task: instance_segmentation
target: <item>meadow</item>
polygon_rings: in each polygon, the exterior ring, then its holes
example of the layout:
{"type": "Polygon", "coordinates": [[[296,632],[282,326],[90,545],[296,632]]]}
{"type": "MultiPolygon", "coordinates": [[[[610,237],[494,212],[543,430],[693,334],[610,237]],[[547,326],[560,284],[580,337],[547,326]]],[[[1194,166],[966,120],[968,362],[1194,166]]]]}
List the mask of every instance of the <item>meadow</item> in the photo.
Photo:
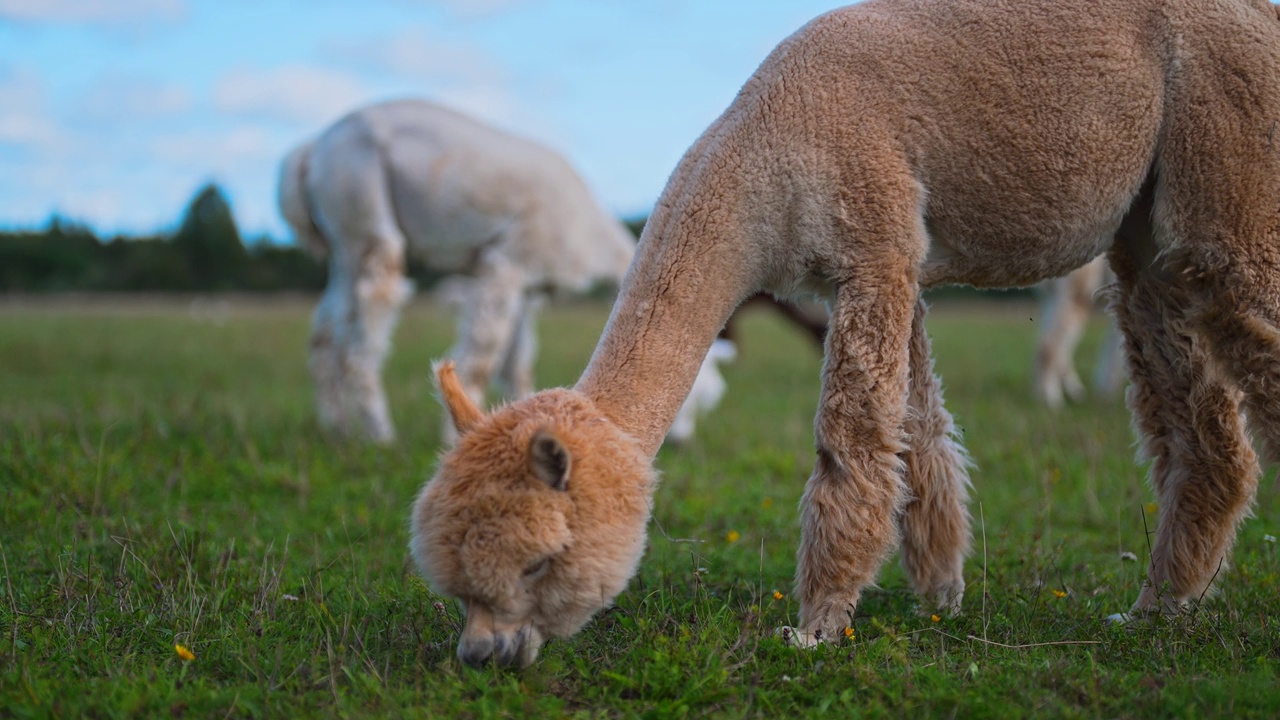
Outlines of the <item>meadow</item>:
{"type": "MultiPolygon", "coordinates": [[[[316,429],[304,359],[310,305],[302,299],[193,305],[184,300],[123,301],[88,298],[66,303],[0,303],[0,717],[807,717],[1280,717],[1280,583],[1280,492],[1271,470],[1261,481],[1255,516],[1243,528],[1219,593],[1182,616],[1110,628],[1101,618],[1127,608],[1141,584],[1156,513],[1121,399],[1099,398],[1050,414],[1029,393],[1037,308],[1021,303],[938,304],[929,322],[948,400],[973,458],[975,549],[967,564],[963,615],[939,618],[920,611],[895,560],[858,608],[851,638],[807,653],[787,648],[773,632],[797,617],[792,591],[799,499],[813,459],[812,428],[821,358],[809,341],[764,311],[744,317],[739,360],[725,370],[730,392],[688,447],[664,448],[649,549],[630,588],[574,638],[549,642],[536,666],[523,672],[465,668],[454,659],[461,610],[415,577],[407,552],[407,509],[436,462],[441,418],[427,369],[452,340],[451,318],[420,302],[408,309],[386,375],[401,439],[390,449],[329,442],[316,429]]],[[[608,312],[604,304],[552,309],[541,321],[540,385],[571,383],[584,366],[608,312]]],[[[1102,333],[1096,322],[1080,355],[1087,373],[1102,333]]]]}

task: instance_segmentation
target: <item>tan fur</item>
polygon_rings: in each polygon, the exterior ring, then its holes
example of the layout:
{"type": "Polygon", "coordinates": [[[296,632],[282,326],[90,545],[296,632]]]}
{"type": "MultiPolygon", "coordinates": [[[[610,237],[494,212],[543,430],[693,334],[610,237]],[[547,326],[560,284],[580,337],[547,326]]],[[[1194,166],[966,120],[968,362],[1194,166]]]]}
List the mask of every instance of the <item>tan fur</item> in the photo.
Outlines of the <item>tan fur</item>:
{"type": "Polygon", "coordinates": [[[530,664],[545,638],[571,635],[598,609],[610,603],[633,575],[643,551],[651,497],[657,479],[645,456],[583,396],[564,389],[548,390],[484,417],[461,387],[448,362],[436,371],[440,390],[451,417],[458,419],[459,443],[441,459],[436,475],[420,494],[413,510],[411,552],[425,575],[440,592],[459,598],[467,605],[467,622],[459,648],[459,657],[475,665],[491,657],[503,664],[530,664]],[[562,490],[549,483],[548,444],[565,453],[568,476],[562,490]]]}
{"type": "MultiPolygon", "coordinates": [[[[415,509],[417,559],[446,591],[471,592],[477,583],[509,588],[538,528],[552,521],[523,503],[498,512],[495,498],[535,483],[519,455],[537,423],[517,420],[561,406],[584,409],[555,431],[574,456],[574,482],[596,456],[620,505],[596,515],[627,536],[649,511],[629,493],[653,488],[648,467],[708,348],[737,303],[756,291],[820,290],[832,304],[816,436],[816,464],[804,495],[797,575],[802,642],[835,637],[849,622],[860,594],[901,536],[911,582],[932,600],[954,608],[963,581],[958,572],[968,543],[963,455],[955,442],[928,362],[920,290],[951,282],[1001,288],[1063,275],[1107,250],[1119,278],[1113,300],[1128,346],[1132,406],[1163,508],[1149,576],[1134,609],[1173,608],[1206,592],[1252,499],[1258,471],[1237,410],[1242,405],[1271,458],[1280,451],[1280,152],[1273,147],[1280,117],[1280,21],[1264,0],[870,0],[817,18],[779,46],[683,158],[654,210],[596,353],[575,389],[554,391],[495,413],[451,454],[415,509]],[[476,517],[510,547],[467,561],[464,517],[476,517]],[[452,479],[460,467],[484,468],[463,485],[452,479]],[[435,503],[441,483],[457,489],[435,503]]],[[[571,570],[608,577],[600,608],[634,567],[634,556],[593,548],[571,570]]],[[[560,582],[534,587],[531,602],[557,596],[560,582]]]]}

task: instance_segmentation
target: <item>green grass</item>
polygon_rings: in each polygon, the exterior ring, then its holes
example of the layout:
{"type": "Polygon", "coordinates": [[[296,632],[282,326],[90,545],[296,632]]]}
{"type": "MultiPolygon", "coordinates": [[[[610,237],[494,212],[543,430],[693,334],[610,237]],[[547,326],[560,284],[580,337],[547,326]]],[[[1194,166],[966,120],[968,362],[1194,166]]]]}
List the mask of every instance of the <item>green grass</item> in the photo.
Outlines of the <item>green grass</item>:
{"type": "MultiPolygon", "coordinates": [[[[304,358],[308,308],[300,303],[235,304],[225,325],[192,316],[185,303],[118,304],[0,308],[0,717],[604,716],[1179,717],[1280,715],[1277,550],[1279,492],[1270,474],[1261,482],[1256,517],[1244,526],[1220,594],[1186,617],[1117,629],[1102,625],[1104,615],[1128,608],[1141,582],[1154,517],[1122,403],[1098,400],[1051,415],[1031,401],[1028,376],[1035,326],[1025,305],[939,308],[931,320],[939,371],[974,460],[976,551],[967,564],[964,615],[935,622],[918,611],[900,568],[888,565],[858,611],[853,640],[808,653],[785,648],[772,631],[796,619],[791,586],[798,532],[796,505],[809,471],[820,359],[806,340],[765,313],[745,317],[739,361],[727,370],[730,394],[688,449],[664,449],[649,550],[630,589],[572,640],[550,642],[535,668],[522,672],[465,669],[452,657],[461,620],[457,606],[432,594],[412,572],[406,547],[408,506],[433,469],[440,419],[427,369],[452,339],[449,319],[421,305],[408,311],[386,375],[402,440],[389,450],[327,443],[314,427],[304,358]],[[197,659],[181,661],[173,645],[191,647],[197,659]]],[[[553,310],[542,320],[541,384],[570,384],[586,361],[606,315],[600,306],[553,310]]],[[[1092,359],[1100,334],[1094,327],[1081,357],[1092,359]]]]}

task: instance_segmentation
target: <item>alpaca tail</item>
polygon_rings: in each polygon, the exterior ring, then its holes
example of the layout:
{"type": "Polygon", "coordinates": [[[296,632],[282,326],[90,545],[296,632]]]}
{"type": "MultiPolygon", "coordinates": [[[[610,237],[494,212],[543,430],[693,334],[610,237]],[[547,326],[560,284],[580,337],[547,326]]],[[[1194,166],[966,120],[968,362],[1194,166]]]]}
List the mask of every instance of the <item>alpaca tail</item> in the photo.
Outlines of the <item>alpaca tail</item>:
{"type": "Polygon", "coordinates": [[[315,221],[306,185],[311,153],[315,142],[310,141],[297,147],[288,153],[282,162],[278,185],[277,199],[280,211],[299,243],[317,258],[323,258],[328,254],[329,246],[315,221]]]}

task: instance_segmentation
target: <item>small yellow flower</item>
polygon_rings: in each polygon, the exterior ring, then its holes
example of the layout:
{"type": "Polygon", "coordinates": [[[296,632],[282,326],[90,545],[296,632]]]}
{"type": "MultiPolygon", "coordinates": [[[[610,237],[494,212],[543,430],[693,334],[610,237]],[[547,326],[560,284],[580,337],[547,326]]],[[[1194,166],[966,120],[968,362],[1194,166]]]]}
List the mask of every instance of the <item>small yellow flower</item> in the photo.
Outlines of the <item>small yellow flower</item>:
{"type": "Polygon", "coordinates": [[[846,637],[852,639],[855,633],[854,629],[851,627],[847,627],[843,630],[846,637]]]}
{"type": "Polygon", "coordinates": [[[761,507],[764,509],[769,509],[774,503],[774,499],[767,497],[762,500],[761,507]]]}
{"type": "Polygon", "coordinates": [[[740,538],[739,532],[735,530],[732,530],[727,533],[726,538],[729,543],[733,543],[737,542],[740,538]]]}
{"type": "Polygon", "coordinates": [[[183,645],[179,644],[175,644],[174,647],[177,654],[182,660],[188,662],[194,660],[196,656],[190,649],[183,645]]]}
{"type": "Polygon", "coordinates": [[[1151,514],[1155,514],[1158,509],[1158,505],[1154,502],[1149,502],[1144,507],[1147,513],[1151,514]]]}
{"type": "Polygon", "coordinates": [[[1052,592],[1057,598],[1065,598],[1068,593],[1062,590],[1057,589],[1053,589],[1052,592]]]}
{"type": "Polygon", "coordinates": [[[784,596],[780,591],[775,590],[773,594],[773,599],[776,600],[782,600],[784,596]]]}
{"type": "Polygon", "coordinates": [[[938,615],[934,614],[930,616],[933,623],[939,623],[941,618],[938,615]]]}

